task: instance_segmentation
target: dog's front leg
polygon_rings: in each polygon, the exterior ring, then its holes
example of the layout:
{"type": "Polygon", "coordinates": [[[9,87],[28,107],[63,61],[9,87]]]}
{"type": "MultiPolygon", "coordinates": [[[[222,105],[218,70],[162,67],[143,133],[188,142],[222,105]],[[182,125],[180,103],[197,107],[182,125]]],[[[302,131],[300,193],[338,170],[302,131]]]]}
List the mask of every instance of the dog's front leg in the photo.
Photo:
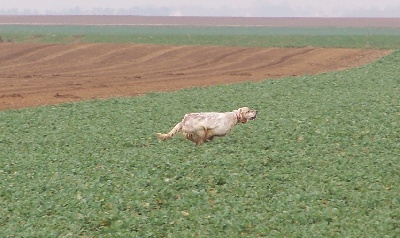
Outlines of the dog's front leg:
{"type": "Polygon", "coordinates": [[[205,139],[206,143],[208,141],[212,141],[214,137],[213,131],[210,129],[206,131],[205,139]]]}

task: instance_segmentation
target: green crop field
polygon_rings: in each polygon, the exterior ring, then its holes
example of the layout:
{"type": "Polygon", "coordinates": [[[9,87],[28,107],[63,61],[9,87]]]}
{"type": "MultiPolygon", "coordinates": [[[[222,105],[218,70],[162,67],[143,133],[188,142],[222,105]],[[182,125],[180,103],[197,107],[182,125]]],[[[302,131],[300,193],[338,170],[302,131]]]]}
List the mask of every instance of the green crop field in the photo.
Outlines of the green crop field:
{"type": "MultiPolygon", "coordinates": [[[[0,111],[0,237],[397,237],[400,233],[400,50],[395,50],[392,54],[370,64],[354,69],[311,76],[291,77],[278,80],[190,89],[168,93],[151,93],[140,97],[100,100],[24,109],[0,111]],[[161,142],[156,139],[155,132],[168,132],[187,112],[233,110],[243,105],[259,110],[258,119],[235,127],[230,135],[198,147],[178,136],[172,140],[161,142]]],[[[398,44],[399,36],[394,36],[382,48],[398,44]]],[[[298,45],[308,45],[312,36],[305,34],[298,45]]],[[[204,44],[215,37],[202,35],[204,44]]],[[[357,41],[353,47],[365,44],[356,36],[357,41]]],[[[231,45],[236,45],[234,37],[231,45]]]]}
{"type": "Polygon", "coordinates": [[[60,43],[92,42],[103,43],[147,43],[154,44],[219,45],[264,47],[302,47],[306,46],[327,47],[360,48],[378,48],[395,49],[400,48],[400,29],[394,28],[311,28],[265,27],[200,27],[178,26],[62,26],[35,26],[13,25],[0,25],[0,39],[4,42],[25,42],[60,43]]]}

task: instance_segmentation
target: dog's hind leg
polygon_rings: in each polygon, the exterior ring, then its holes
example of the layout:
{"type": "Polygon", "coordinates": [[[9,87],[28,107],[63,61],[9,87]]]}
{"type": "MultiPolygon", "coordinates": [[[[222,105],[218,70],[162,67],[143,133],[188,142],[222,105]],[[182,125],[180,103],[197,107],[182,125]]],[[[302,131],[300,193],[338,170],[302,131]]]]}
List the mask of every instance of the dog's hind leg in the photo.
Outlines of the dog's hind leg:
{"type": "Polygon", "coordinates": [[[196,145],[196,146],[200,145],[205,142],[207,133],[207,129],[204,128],[196,132],[197,140],[195,141],[196,145]]]}
{"type": "Polygon", "coordinates": [[[170,132],[166,134],[158,133],[156,134],[158,138],[162,140],[166,140],[171,138],[182,129],[182,124],[181,122],[177,124],[170,132]]]}

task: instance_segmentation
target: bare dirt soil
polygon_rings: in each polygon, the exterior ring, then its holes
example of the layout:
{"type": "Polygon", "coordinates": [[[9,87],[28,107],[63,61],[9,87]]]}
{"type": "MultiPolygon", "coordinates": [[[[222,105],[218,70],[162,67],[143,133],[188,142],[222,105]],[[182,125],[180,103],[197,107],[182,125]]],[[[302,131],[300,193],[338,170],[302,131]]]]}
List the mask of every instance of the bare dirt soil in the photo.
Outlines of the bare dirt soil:
{"type": "Polygon", "coordinates": [[[125,44],[27,44],[4,43],[0,45],[0,109],[20,108],[99,98],[133,96],[151,92],[176,90],[188,87],[235,83],[245,81],[257,81],[265,79],[314,74],[359,66],[377,59],[389,53],[389,51],[375,50],[308,48],[296,48],[292,49],[276,48],[217,47],[211,46],[172,46],[125,44]]]}
{"type": "MultiPolygon", "coordinates": [[[[360,66],[375,60],[390,53],[391,51],[350,49],[300,48],[260,48],[197,46],[172,46],[125,44],[32,44],[0,43],[0,110],[29,107],[100,98],[133,96],[152,92],[178,90],[189,87],[197,87],[292,76],[308,75],[360,66]]],[[[283,18],[229,18],[167,17],[103,16],[0,16],[0,24],[119,24],[172,24],[203,25],[263,25],[286,26],[349,26],[400,27],[399,19],[353,19],[283,18]]]]}

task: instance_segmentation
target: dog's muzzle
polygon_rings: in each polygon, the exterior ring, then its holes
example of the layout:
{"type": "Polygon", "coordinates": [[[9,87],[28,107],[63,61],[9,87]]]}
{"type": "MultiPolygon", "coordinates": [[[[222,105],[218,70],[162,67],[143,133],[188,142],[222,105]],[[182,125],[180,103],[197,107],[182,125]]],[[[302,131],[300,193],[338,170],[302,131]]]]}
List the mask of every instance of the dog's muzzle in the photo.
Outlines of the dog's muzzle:
{"type": "Polygon", "coordinates": [[[256,119],[257,115],[257,110],[254,116],[249,119],[252,120],[256,119]]]}

